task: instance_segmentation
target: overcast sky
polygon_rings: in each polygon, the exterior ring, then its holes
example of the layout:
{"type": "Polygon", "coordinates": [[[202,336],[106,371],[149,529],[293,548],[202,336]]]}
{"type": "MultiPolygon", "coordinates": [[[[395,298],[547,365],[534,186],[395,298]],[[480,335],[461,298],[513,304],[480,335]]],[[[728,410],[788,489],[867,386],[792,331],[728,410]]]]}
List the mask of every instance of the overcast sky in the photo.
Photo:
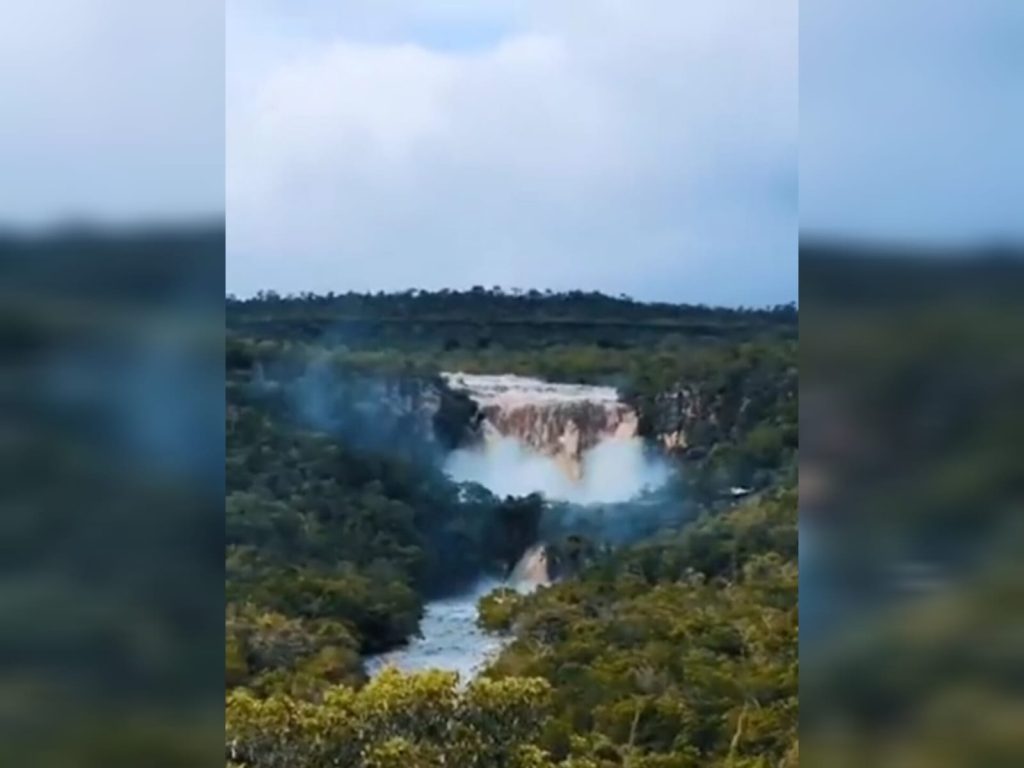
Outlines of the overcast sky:
{"type": "Polygon", "coordinates": [[[474,283],[624,291],[646,298],[761,305],[795,298],[798,174],[800,227],[806,232],[917,241],[968,242],[1002,237],[1024,240],[1024,97],[1024,3],[1019,0],[813,0],[797,11],[796,0],[622,0],[228,0],[227,8],[209,0],[37,0],[8,4],[0,30],[0,224],[44,224],[74,216],[120,221],[217,215],[228,209],[229,225],[228,287],[235,292],[460,286],[474,283]]]}
{"type": "Polygon", "coordinates": [[[645,298],[761,306],[797,298],[797,3],[793,0],[652,1],[642,5],[618,0],[496,2],[389,0],[228,0],[227,138],[228,290],[232,292],[460,287],[480,284],[510,287],[591,288],[645,298]]]}

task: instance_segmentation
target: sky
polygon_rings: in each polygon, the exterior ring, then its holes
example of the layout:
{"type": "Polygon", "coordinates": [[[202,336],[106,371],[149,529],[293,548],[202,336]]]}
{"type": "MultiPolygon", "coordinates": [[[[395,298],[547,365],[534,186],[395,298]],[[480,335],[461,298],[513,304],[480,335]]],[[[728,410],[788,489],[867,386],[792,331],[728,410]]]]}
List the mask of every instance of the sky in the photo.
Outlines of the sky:
{"type": "Polygon", "coordinates": [[[593,288],[645,298],[755,305],[793,300],[797,289],[796,232],[942,244],[1024,239],[1024,97],[1024,4],[1016,0],[814,0],[797,9],[796,0],[647,0],[643,8],[626,0],[243,0],[140,3],[135,0],[37,0],[8,4],[0,30],[0,226],[46,225],[72,218],[109,221],[183,220],[228,214],[227,282],[231,292],[375,289],[502,284],[507,287],[593,288]]]}
{"type": "Polygon", "coordinates": [[[72,219],[114,223],[182,220],[224,215],[224,13],[221,4],[207,0],[144,2],[137,0],[33,0],[4,3],[0,37],[0,226],[38,227],[72,219]]]}
{"type": "Polygon", "coordinates": [[[643,6],[623,0],[493,2],[392,0],[227,0],[227,290],[244,296],[266,288],[281,292],[486,286],[599,290],[651,299],[752,306],[794,301],[797,288],[797,5],[795,0],[723,0],[714,3],[653,0],[643,6]]]}

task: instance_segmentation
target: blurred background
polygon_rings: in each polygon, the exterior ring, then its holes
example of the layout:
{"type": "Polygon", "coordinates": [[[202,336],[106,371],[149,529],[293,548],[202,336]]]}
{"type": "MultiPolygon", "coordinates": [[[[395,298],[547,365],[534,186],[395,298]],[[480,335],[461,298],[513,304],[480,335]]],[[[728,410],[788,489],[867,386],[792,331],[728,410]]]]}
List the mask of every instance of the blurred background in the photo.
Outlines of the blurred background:
{"type": "Polygon", "coordinates": [[[221,4],[197,0],[140,4],[126,0],[42,0],[6,6],[0,30],[0,169],[0,509],[0,740],[4,764],[53,766],[222,765],[223,703],[223,70],[224,28],[221,4]]]}
{"type": "Polygon", "coordinates": [[[801,739],[806,766],[1019,766],[1024,758],[1024,622],[1022,617],[1024,473],[1018,445],[1024,429],[1024,355],[1024,242],[1022,140],[1024,133],[1024,5],[1008,0],[962,3],[927,0],[845,2],[821,0],[801,6],[801,576],[801,739]]]}

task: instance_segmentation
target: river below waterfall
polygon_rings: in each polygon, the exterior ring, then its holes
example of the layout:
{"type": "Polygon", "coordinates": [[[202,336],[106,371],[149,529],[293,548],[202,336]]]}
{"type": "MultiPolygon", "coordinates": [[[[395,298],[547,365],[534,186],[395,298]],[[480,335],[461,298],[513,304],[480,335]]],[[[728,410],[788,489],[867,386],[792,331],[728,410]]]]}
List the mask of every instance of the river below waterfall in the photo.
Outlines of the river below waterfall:
{"type": "Polygon", "coordinates": [[[499,580],[483,580],[472,590],[463,594],[433,601],[426,604],[420,626],[420,636],[413,638],[407,646],[367,658],[366,667],[371,676],[390,665],[408,673],[430,669],[439,669],[458,672],[461,680],[466,681],[475,676],[485,664],[501,650],[505,641],[503,637],[485,632],[477,624],[477,603],[480,598],[503,584],[499,580]]]}

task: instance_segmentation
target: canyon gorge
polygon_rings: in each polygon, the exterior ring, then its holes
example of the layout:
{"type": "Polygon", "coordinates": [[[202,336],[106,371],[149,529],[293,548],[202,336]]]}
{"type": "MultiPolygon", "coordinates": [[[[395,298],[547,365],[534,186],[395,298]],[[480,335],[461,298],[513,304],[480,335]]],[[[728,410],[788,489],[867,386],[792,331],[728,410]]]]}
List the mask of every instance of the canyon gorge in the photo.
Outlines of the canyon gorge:
{"type": "MultiPolygon", "coordinates": [[[[569,502],[582,506],[625,502],[664,483],[669,475],[668,463],[647,448],[639,433],[639,417],[613,387],[550,382],[521,376],[444,373],[441,378],[449,392],[467,398],[474,408],[461,444],[449,453],[444,463],[447,473],[456,481],[479,483],[498,496],[540,494],[550,500],[569,502]]],[[[485,632],[477,626],[477,601],[496,587],[508,586],[525,593],[552,582],[546,546],[538,541],[523,554],[504,581],[487,576],[464,593],[427,603],[420,627],[420,635],[404,647],[370,658],[366,664],[371,675],[390,664],[407,671],[429,668],[441,668],[459,672],[464,680],[472,676],[503,647],[503,638],[485,632]]]]}

